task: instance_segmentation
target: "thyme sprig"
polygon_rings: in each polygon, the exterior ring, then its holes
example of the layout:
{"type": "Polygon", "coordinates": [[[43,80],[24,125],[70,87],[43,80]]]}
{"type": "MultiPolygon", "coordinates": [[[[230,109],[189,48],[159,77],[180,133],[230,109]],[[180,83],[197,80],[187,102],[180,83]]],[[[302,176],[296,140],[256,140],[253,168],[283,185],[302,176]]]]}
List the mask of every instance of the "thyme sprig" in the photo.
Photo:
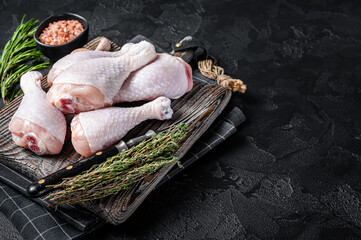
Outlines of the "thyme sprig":
{"type": "Polygon", "coordinates": [[[143,141],[137,145],[115,156],[109,158],[104,162],[94,166],[88,170],[74,177],[66,178],[60,184],[49,186],[55,188],[61,188],[61,190],[48,195],[44,200],[50,200],[52,204],[57,206],[61,204],[69,203],[73,204],[101,198],[116,194],[123,190],[129,189],[136,183],[155,173],[162,167],[171,163],[177,163],[179,167],[183,167],[175,156],[174,158],[173,154],[179,147],[179,143],[187,134],[187,124],[180,124],[171,128],[165,133],[160,133],[149,139],[143,141]]]}
{"type": "Polygon", "coordinates": [[[20,24],[16,29],[11,39],[6,44],[3,50],[0,60],[0,74],[1,84],[0,82],[1,95],[5,103],[10,101],[21,93],[21,90],[17,91],[15,89],[16,84],[18,84],[22,75],[29,71],[34,71],[50,67],[50,63],[42,63],[43,54],[38,50],[36,48],[36,43],[33,37],[34,32],[36,31],[38,20],[31,19],[24,23],[25,15],[20,24]]]}

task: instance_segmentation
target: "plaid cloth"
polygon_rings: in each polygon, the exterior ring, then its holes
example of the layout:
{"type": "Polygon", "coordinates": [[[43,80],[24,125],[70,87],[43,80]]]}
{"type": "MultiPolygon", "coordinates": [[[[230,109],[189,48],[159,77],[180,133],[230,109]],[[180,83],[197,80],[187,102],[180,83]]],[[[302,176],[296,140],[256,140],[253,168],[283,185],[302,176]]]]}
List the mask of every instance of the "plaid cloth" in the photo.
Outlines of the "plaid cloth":
{"type": "MultiPolygon", "coordinates": [[[[92,213],[87,210],[77,206],[77,207],[69,204],[59,207],[55,212],[53,208],[48,208],[49,203],[41,198],[32,198],[27,200],[28,204],[16,201],[12,202],[15,206],[19,205],[19,212],[23,212],[22,205],[27,209],[33,213],[33,208],[36,207],[44,208],[45,211],[41,214],[47,217],[42,218],[44,219],[48,218],[49,222],[52,222],[51,215],[49,219],[46,215],[54,214],[65,220],[68,224],[69,223],[77,229],[83,231],[92,228],[101,222],[101,218],[92,213]]],[[[20,197],[26,195],[26,188],[32,181],[22,175],[16,171],[0,163],[0,188],[2,189],[0,192],[0,211],[2,208],[2,204],[7,204],[5,203],[12,198],[6,194],[1,194],[10,187],[17,191],[15,200],[20,197]],[[5,198],[1,200],[4,196],[5,198]]],[[[11,216],[15,217],[14,215],[11,216]]]]}
{"type": "MultiPolygon", "coordinates": [[[[76,239],[85,233],[78,229],[63,219],[53,214],[43,207],[39,205],[30,199],[26,198],[23,194],[15,190],[0,180],[0,211],[8,218],[23,237],[25,239],[76,239]]],[[[1,164],[0,168],[2,173],[9,170],[8,168],[1,164]]]]}

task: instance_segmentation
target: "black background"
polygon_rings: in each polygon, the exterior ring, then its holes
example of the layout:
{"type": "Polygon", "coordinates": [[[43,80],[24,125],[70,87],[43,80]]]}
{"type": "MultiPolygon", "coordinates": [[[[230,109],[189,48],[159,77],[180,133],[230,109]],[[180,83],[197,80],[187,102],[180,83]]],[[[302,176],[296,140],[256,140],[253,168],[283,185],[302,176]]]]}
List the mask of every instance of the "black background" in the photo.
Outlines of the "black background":
{"type": "MultiPolygon", "coordinates": [[[[102,35],[121,45],[138,34],[144,35],[166,50],[170,50],[170,43],[175,42],[188,35],[195,36],[205,43],[229,75],[243,79],[248,87],[246,95],[234,94],[230,105],[242,106],[247,120],[232,137],[175,178],[154,192],[149,197],[126,223],[118,226],[108,225],[91,234],[87,239],[312,239],[359,239],[361,235],[361,112],[360,54],[361,46],[361,6],[358,2],[336,1],[265,1],[133,1],[51,1],[1,0],[0,5],[0,49],[4,46],[24,15],[41,20],[55,13],[67,11],[80,14],[90,21],[90,39],[102,35]]],[[[9,223],[0,215],[0,236],[19,236],[9,223]]]]}

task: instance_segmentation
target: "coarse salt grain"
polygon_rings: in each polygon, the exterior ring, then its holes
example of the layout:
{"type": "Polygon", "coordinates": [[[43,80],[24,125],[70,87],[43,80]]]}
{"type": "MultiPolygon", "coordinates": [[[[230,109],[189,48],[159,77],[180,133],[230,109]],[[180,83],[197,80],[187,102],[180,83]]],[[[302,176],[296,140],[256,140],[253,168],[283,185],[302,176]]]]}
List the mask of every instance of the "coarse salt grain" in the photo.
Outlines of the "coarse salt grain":
{"type": "Polygon", "coordinates": [[[80,33],[84,31],[84,29],[80,22],[76,20],[62,20],[56,22],[50,23],[48,27],[44,29],[40,36],[39,37],[40,42],[50,45],[56,45],[63,44],[70,41],[80,34],[80,33]]]}

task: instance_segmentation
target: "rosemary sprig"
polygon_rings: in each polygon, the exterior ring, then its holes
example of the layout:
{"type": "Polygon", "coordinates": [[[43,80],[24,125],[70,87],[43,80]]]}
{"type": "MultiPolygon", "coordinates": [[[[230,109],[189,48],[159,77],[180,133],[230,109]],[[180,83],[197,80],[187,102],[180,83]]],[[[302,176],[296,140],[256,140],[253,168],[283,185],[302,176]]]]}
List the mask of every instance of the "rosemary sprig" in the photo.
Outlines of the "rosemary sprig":
{"type": "Polygon", "coordinates": [[[36,49],[36,43],[33,37],[34,32],[36,31],[38,20],[31,19],[24,23],[25,15],[22,19],[21,24],[16,29],[11,39],[6,44],[3,50],[0,60],[0,75],[1,81],[0,85],[1,89],[1,95],[5,103],[9,102],[15,97],[21,93],[21,90],[16,92],[15,89],[15,85],[18,84],[22,75],[29,71],[33,71],[51,67],[49,63],[41,63],[43,55],[40,51],[36,49]]]}
{"type": "Polygon", "coordinates": [[[51,200],[52,204],[57,206],[61,204],[69,203],[73,204],[101,198],[116,194],[120,191],[131,188],[134,184],[144,179],[157,171],[162,167],[170,163],[177,163],[179,167],[182,167],[177,157],[174,157],[173,154],[179,147],[178,143],[187,135],[187,124],[180,124],[168,130],[166,133],[161,133],[147,140],[145,140],[128,150],[110,158],[98,165],[95,165],[90,169],[74,177],[66,178],[61,183],[47,187],[59,188],[63,189],[47,196],[44,200],[51,200]]]}

